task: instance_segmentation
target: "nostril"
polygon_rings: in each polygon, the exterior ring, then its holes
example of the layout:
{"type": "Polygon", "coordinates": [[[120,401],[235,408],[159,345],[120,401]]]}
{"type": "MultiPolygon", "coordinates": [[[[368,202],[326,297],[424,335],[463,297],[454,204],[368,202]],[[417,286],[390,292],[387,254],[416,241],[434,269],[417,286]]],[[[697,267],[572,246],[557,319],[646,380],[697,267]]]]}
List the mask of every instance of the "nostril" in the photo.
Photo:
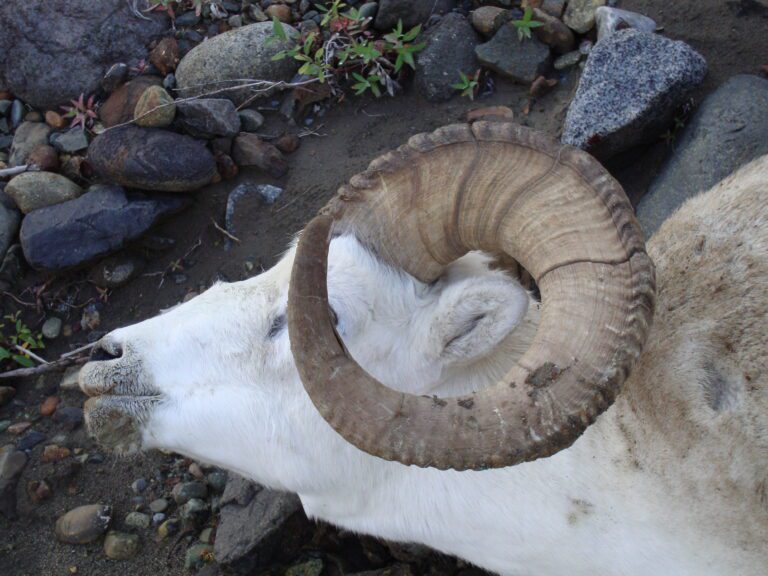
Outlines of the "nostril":
{"type": "Polygon", "coordinates": [[[91,352],[90,359],[93,361],[100,361],[111,360],[119,358],[122,356],[122,346],[115,341],[104,338],[95,345],[91,352]]]}

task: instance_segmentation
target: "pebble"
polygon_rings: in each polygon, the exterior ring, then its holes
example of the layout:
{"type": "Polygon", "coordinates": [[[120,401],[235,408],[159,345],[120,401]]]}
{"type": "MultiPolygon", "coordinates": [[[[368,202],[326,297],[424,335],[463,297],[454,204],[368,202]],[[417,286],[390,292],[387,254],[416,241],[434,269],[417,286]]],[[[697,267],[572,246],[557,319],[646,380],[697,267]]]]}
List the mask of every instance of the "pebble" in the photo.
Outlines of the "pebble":
{"type": "Polygon", "coordinates": [[[46,440],[46,436],[42,433],[34,430],[31,430],[24,436],[19,439],[16,444],[17,449],[23,451],[31,450],[36,446],[46,440]]]}
{"type": "Polygon", "coordinates": [[[35,503],[39,503],[52,497],[53,492],[49,484],[44,480],[38,481],[33,479],[27,486],[27,492],[31,500],[35,503]]]}
{"type": "Polygon", "coordinates": [[[22,421],[24,422],[19,422],[11,425],[7,428],[7,432],[12,435],[19,435],[23,433],[32,426],[32,422],[22,421]]]}
{"type": "Polygon", "coordinates": [[[184,566],[186,570],[197,571],[206,564],[213,561],[213,547],[208,544],[196,544],[188,548],[185,557],[184,566]]]}
{"type": "MultiPolygon", "coordinates": [[[[375,18],[376,14],[378,10],[378,2],[368,2],[361,5],[359,9],[359,15],[363,18],[375,18]]],[[[306,10],[302,11],[306,13],[306,10]]]]}
{"type": "Polygon", "coordinates": [[[13,397],[14,397],[16,393],[16,389],[14,387],[6,386],[0,386],[0,407],[5,405],[10,402],[13,397]]]}
{"type": "Polygon", "coordinates": [[[506,24],[499,29],[490,41],[478,46],[475,50],[478,59],[481,64],[518,83],[527,84],[533,82],[548,62],[550,57],[549,47],[543,43],[535,36],[520,43],[517,33],[510,24],[506,24]]]}
{"type": "Polygon", "coordinates": [[[51,127],[44,123],[24,122],[17,128],[13,137],[8,164],[11,168],[26,163],[28,157],[37,146],[44,144],[48,144],[48,138],[51,131],[51,127]]]}
{"type": "Polygon", "coordinates": [[[238,28],[242,26],[243,24],[242,16],[238,14],[237,14],[230,16],[227,21],[229,26],[232,28],[238,28]]]}
{"type": "Polygon", "coordinates": [[[11,421],[6,419],[7,420],[0,420],[0,433],[7,431],[9,427],[10,427],[12,423],[11,421]]]}
{"type": "Polygon", "coordinates": [[[164,539],[171,535],[175,534],[178,530],[179,526],[179,520],[174,518],[169,518],[160,524],[158,528],[158,535],[160,539],[164,539]]]}
{"type": "Polygon", "coordinates": [[[198,480],[202,480],[205,478],[205,474],[200,466],[197,462],[193,462],[189,465],[188,470],[191,475],[198,480]]]}
{"type": "Polygon", "coordinates": [[[5,193],[9,195],[24,214],[43,208],[78,198],[83,192],[82,188],[65,177],[55,173],[39,171],[41,172],[28,172],[20,174],[11,179],[5,188],[5,193]]]}
{"type": "Polygon", "coordinates": [[[160,86],[162,83],[162,79],[156,76],[141,75],[121,86],[110,95],[99,110],[99,116],[103,124],[107,128],[130,121],[134,118],[134,113],[139,99],[147,88],[151,86],[160,86]]]}
{"type": "Polygon", "coordinates": [[[148,484],[147,480],[143,478],[139,478],[132,483],[131,486],[132,491],[136,494],[140,494],[144,492],[147,488],[148,484]]]}
{"type": "Polygon", "coordinates": [[[159,513],[165,512],[169,506],[169,502],[164,498],[160,498],[150,502],[149,507],[152,512],[159,513]]]}
{"type": "Polygon", "coordinates": [[[114,560],[125,560],[133,557],[138,552],[139,546],[139,539],[138,535],[112,531],[107,534],[104,543],[104,552],[107,557],[114,560]]]}
{"type": "Polygon", "coordinates": [[[161,512],[157,512],[152,515],[152,525],[156,526],[159,525],[166,520],[166,514],[165,514],[161,512]]]}
{"type": "Polygon", "coordinates": [[[69,511],[56,521],[54,533],[57,539],[61,542],[69,544],[84,544],[94,541],[106,531],[111,521],[111,507],[103,504],[92,504],[79,507],[69,511]]]}
{"type": "Polygon", "coordinates": [[[553,65],[556,70],[564,70],[572,67],[576,65],[580,62],[583,55],[579,50],[575,50],[559,56],[555,61],[553,65]]]}
{"type": "Polygon", "coordinates": [[[537,38],[552,48],[552,50],[559,54],[567,53],[575,48],[576,40],[572,31],[559,19],[538,8],[533,8],[533,19],[544,24],[534,29],[533,31],[537,38]]]}
{"type": "Polygon", "coordinates": [[[94,304],[89,304],[84,310],[81,318],[80,325],[83,330],[95,330],[100,324],[100,313],[94,304]]]}
{"type": "Polygon", "coordinates": [[[200,19],[195,11],[188,11],[179,15],[175,18],[175,22],[176,26],[192,26],[197,25],[200,19]]]}
{"type": "Polygon", "coordinates": [[[497,6],[481,6],[473,11],[470,16],[470,20],[473,27],[482,35],[488,37],[492,37],[501,25],[505,23],[508,19],[507,10],[497,6]]]}
{"type": "Polygon", "coordinates": [[[292,566],[285,571],[285,576],[321,576],[324,567],[322,559],[313,559],[299,564],[297,564],[292,566]]]}
{"type": "Polygon", "coordinates": [[[115,288],[124,285],[137,276],[143,269],[146,263],[143,259],[132,254],[126,254],[122,253],[107,258],[94,267],[87,278],[96,285],[103,288],[115,288]]]}
{"type": "Polygon", "coordinates": [[[569,0],[565,12],[563,16],[563,20],[568,27],[580,34],[585,34],[591,30],[595,24],[596,12],[597,8],[606,4],[606,0],[569,0]]]}
{"type": "Polygon", "coordinates": [[[38,122],[42,122],[44,118],[42,114],[38,111],[34,110],[27,113],[24,117],[24,121],[38,122]]]}
{"type": "Polygon", "coordinates": [[[281,153],[275,146],[262,140],[254,134],[245,133],[241,133],[233,142],[232,159],[240,166],[256,166],[271,176],[277,178],[284,176],[288,170],[288,165],[281,153]]]}
{"type": "Polygon", "coordinates": [[[48,396],[43,402],[40,407],[40,414],[43,416],[51,416],[56,410],[58,406],[60,401],[59,397],[55,396],[48,396]]]}
{"type": "Polygon", "coordinates": [[[129,71],[128,65],[124,63],[114,63],[109,69],[101,81],[101,85],[105,92],[112,93],[125,83],[128,77],[129,71]]]}
{"type": "Polygon", "coordinates": [[[486,121],[495,119],[508,122],[513,121],[515,116],[513,110],[505,106],[492,106],[472,110],[466,113],[466,121],[470,123],[480,120],[486,121]]]}
{"type": "Polygon", "coordinates": [[[0,449],[0,513],[9,519],[13,519],[17,517],[16,507],[17,503],[16,488],[18,481],[20,475],[27,462],[27,455],[23,452],[16,450],[13,445],[6,445],[0,449]]]}
{"type": "Polygon", "coordinates": [[[54,339],[58,337],[61,331],[62,325],[62,319],[55,317],[49,317],[45,322],[42,327],[41,331],[44,337],[48,339],[54,339]]]}
{"type": "Polygon", "coordinates": [[[45,111],[45,122],[54,129],[59,130],[65,128],[67,125],[67,120],[60,114],[54,111],[45,111]]]}
{"type": "Polygon", "coordinates": [[[12,101],[7,99],[3,99],[1,100],[0,101],[0,116],[6,116],[12,105],[12,101]]]}
{"type": "Polygon", "coordinates": [[[23,119],[24,109],[23,103],[19,99],[15,99],[12,104],[10,116],[11,123],[11,127],[14,128],[18,127],[21,123],[23,119]]]}
{"type": "Polygon", "coordinates": [[[41,457],[41,461],[44,463],[58,462],[67,458],[71,455],[71,451],[68,448],[59,446],[55,444],[52,444],[44,447],[41,457]]]}
{"type": "Polygon", "coordinates": [[[59,170],[60,166],[60,162],[59,157],[54,147],[46,144],[41,144],[34,149],[27,158],[27,163],[35,166],[40,170],[46,172],[55,172],[59,170]]]}
{"type": "Polygon", "coordinates": [[[264,123],[264,116],[259,112],[252,109],[246,109],[238,112],[241,124],[241,129],[246,132],[255,132],[259,130],[264,123]]]}
{"type": "Polygon", "coordinates": [[[201,531],[198,539],[203,543],[208,544],[212,543],[213,535],[213,530],[210,526],[201,531]]]}
{"type": "Polygon", "coordinates": [[[201,499],[205,499],[209,493],[207,487],[203,482],[197,481],[190,482],[182,482],[173,487],[172,492],[172,497],[178,505],[182,505],[194,498],[201,499]]]}
{"type": "Polygon", "coordinates": [[[50,142],[59,152],[68,153],[73,153],[87,148],[89,144],[86,132],[81,127],[76,127],[65,132],[53,133],[50,138],[50,142]]]}
{"type": "Polygon", "coordinates": [[[151,52],[149,59],[150,63],[156,67],[164,77],[175,70],[180,60],[179,48],[176,38],[169,36],[162,39],[151,52]]]}
{"type": "Polygon", "coordinates": [[[159,86],[150,86],[143,92],[138,101],[134,110],[134,117],[136,125],[148,128],[163,128],[169,126],[173,121],[175,117],[177,108],[173,99],[163,87],[159,86]]]}
{"type": "Polygon", "coordinates": [[[265,13],[270,19],[275,18],[284,23],[290,24],[293,20],[291,11],[289,7],[283,4],[274,4],[266,8],[265,13]]]}
{"type": "Polygon", "coordinates": [[[655,32],[657,26],[654,20],[644,15],[635,12],[604,6],[600,6],[596,11],[595,15],[597,26],[597,36],[598,40],[608,36],[620,29],[628,28],[633,28],[643,32],[651,33],[655,32]]]}
{"type": "Polygon", "coordinates": [[[78,407],[59,407],[53,415],[53,420],[62,426],[66,431],[71,431],[79,427],[84,421],[84,416],[82,408],[78,407]]]}
{"type": "Polygon", "coordinates": [[[127,514],[125,518],[125,525],[132,528],[139,529],[145,529],[149,528],[151,523],[151,519],[149,515],[139,512],[135,511],[127,514]]]}
{"type": "Polygon", "coordinates": [[[230,100],[211,98],[203,98],[191,101],[178,103],[178,107],[180,124],[193,136],[205,138],[226,137],[232,137],[238,134],[241,128],[241,120],[235,106],[230,100]]]}
{"type": "Polygon", "coordinates": [[[208,484],[212,490],[216,493],[222,493],[225,488],[227,480],[227,473],[220,471],[216,471],[208,474],[206,478],[208,484]]]}
{"type": "Polygon", "coordinates": [[[300,145],[300,139],[297,135],[293,134],[284,134],[275,140],[275,146],[281,151],[287,153],[291,153],[298,149],[300,145]]]}
{"type": "Polygon", "coordinates": [[[176,79],[175,74],[171,73],[164,77],[162,84],[165,89],[169,92],[176,88],[176,79]]]}

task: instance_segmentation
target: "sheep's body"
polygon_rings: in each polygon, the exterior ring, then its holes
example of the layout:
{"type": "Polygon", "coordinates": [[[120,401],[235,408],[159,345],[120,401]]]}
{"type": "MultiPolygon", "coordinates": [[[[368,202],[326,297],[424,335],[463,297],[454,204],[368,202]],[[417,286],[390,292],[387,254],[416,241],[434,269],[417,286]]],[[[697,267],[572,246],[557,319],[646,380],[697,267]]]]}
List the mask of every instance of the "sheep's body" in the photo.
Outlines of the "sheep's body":
{"type": "MultiPolygon", "coordinates": [[[[270,271],[246,282],[218,286],[163,316],[111,333],[103,347],[121,358],[87,365],[80,378],[85,390],[114,386],[113,394],[159,394],[146,409],[122,408],[141,416],[143,448],[161,447],[224,466],[264,484],[298,493],[308,514],[353,530],[395,540],[423,543],[504,575],[531,576],[764,575],[768,564],[768,369],[764,354],[768,320],[768,207],[765,202],[768,156],[746,168],[709,193],[686,204],[648,244],[656,264],[659,289],[656,319],[646,350],[616,403],[571,447],[552,457],[508,468],[479,472],[459,472],[409,467],[371,457],[346,443],[318,414],[298,380],[285,329],[276,320],[285,306],[292,251],[270,271]]],[[[493,383],[530,340],[539,314],[516,284],[486,269],[484,259],[472,255],[450,269],[443,285],[425,286],[377,261],[348,236],[332,242],[328,279],[330,300],[339,317],[339,331],[354,357],[384,384],[417,394],[453,395],[493,383]]]]}

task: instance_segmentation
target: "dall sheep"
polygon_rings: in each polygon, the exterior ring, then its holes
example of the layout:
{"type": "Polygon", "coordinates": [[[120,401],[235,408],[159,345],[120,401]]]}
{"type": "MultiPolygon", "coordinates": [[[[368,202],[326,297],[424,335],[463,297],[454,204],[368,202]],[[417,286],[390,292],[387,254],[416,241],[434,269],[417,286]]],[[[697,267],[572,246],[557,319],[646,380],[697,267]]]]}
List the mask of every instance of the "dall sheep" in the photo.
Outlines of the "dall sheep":
{"type": "Polygon", "coordinates": [[[107,334],[80,375],[89,429],[96,438],[122,452],[160,447],[227,468],[272,488],[298,493],[307,514],[351,530],[397,541],[418,542],[500,574],[519,576],[723,576],[765,576],[768,570],[768,364],[764,350],[768,328],[768,155],[749,164],[708,192],[686,203],[645,246],[630,206],[619,186],[590,156],[513,125],[479,123],[452,126],[413,139],[350,181],[274,268],[243,282],[218,285],[166,314],[107,334]],[[512,255],[531,273],[542,293],[541,306],[518,282],[472,249],[512,255]],[[654,323],[654,267],[658,280],[654,323]]]}

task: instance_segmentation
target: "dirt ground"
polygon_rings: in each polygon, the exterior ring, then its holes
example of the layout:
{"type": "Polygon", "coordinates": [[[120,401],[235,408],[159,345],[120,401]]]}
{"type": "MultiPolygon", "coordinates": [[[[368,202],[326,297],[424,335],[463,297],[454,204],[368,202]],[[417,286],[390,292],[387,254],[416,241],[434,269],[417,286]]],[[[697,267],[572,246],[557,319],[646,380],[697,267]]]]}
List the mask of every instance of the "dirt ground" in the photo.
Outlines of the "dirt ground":
{"type": "MultiPolygon", "coordinates": [[[[111,292],[101,311],[101,330],[107,331],[154,315],[161,309],[177,304],[189,291],[205,288],[217,279],[236,281],[274,265],[290,239],[348,178],[363,169],[372,158],[403,143],[409,136],[463,119],[470,108],[500,104],[513,108],[520,122],[558,136],[569,98],[576,84],[577,72],[564,75],[558,89],[535,104],[529,116],[522,116],[528,89],[498,81],[496,93],[473,103],[459,97],[439,106],[425,102],[410,88],[394,99],[348,99],[314,120],[312,128],[318,134],[302,137],[300,148],[289,157],[290,173],[281,182],[253,173],[241,174],[237,180],[212,186],[198,192],[191,207],[157,229],[156,233],[176,240],[175,248],[151,258],[144,273],[161,272],[188,252],[200,240],[200,245],[183,262],[184,281],[177,284],[170,275],[159,288],[160,275],[143,276],[111,292]],[[222,236],[212,225],[211,217],[222,223],[227,194],[238,183],[246,180],[280,185],[286,190],[274,205],[245,205],[236,222],[241,243],[225,251],[222,236]]],[[[61,545],[53,537],[54,520],[67,510],[82,504],[105,501],[114,505],[114,517],[120,521],[131,508],[131,482],[140,477],[152,478],[156,470],[168,467],[173,458],[159,453],[122,461],[106,454],[103,463],[85,463],[71,483],[61,465],[41,464],[39,454],[45,442],[35,449],[19,483],[19,519],[11,523],[0,516],[0,573],[10,576],[68,575],[72,566],[77,567],[77,575],[182,574],[185,545],[173,546],[175,538],[158,543],[144,537],[139,554],[132,560],[117,563],[104,557],[100,543],[84,546],[61,545]],[[56,496],[40,504],[32,504],[23,489],[29,481],[47,477],[57,478],[56,496]]],[[[764,0],[624,0],[620,6],[652,16],[671,38],[684,40],[702,53],[710,64],[708,77],[695,96],[697,102],[735,73],[759,73],[761,65],[768,64],[768,3],[764,0]]],[[[608,167],[625,187],[634,203],[641,197],[671,149],[662,141],[645,149],[623,156],[608,167]]],[[[27,408],[0,408],[0,419],[21,420],[24,414],[35,414],[43,397],[57,392],[57,376],[17,383],[18,397],[27,408]]],[[[86,341],[80,332],[68,339],[61,338],[45,352],[51,358],[86,341]]],[[[67,434],[65,445],[83,448],[88,454],[99,452],[81,430],[67,434]]],[[[51,440],[62,431],[46,418],[34,425],[51,440]]],[[[283,130],[284,124],[276,113],[264,112],[268,119],[264,132],[283,130]]],[[[78,406],[83,400],[75,393],[61,393],[63,405],[78,406]]],[[[42,278],[28,271],[21,286],[41,283],[42,278]]],[[[39,327],[42,317],[27,311],[27,323],[39,327]]],[[[0,446],[14,441],[5,431],[0,434],[0,446]]],[[[74,310],[67,322],[79,321],[79,310],[74,310]]]]}

